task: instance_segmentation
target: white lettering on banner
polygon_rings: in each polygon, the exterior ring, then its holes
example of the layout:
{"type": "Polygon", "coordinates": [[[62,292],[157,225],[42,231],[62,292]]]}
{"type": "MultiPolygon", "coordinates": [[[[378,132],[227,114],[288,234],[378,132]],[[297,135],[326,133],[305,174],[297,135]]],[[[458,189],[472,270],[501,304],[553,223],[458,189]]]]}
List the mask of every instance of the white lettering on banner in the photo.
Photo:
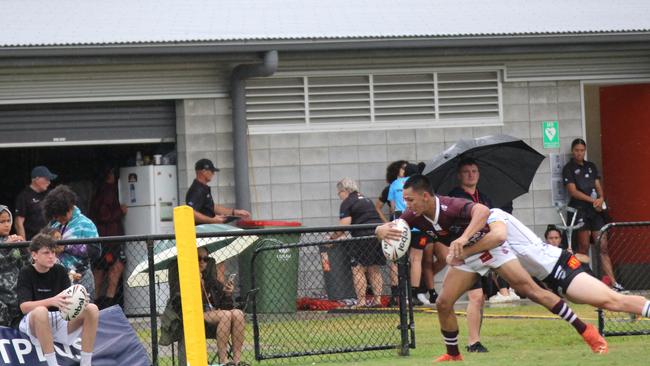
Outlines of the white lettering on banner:
{"type": "Polygon", "coordinates": [[[56,344],[54,347],[56,352],[57,353],[62,356],[73,359],[76,358],[74,354],[72,352],[69,345],[63,345],[63,349],[59,348],[56,344]]]}
{"type": "Polygon", "coordinates": [[[24,356],[27,355],[32,352],[32,344],[29,340],[25,339],[23,339],[17,338],[19,339],[14,339],[12,340],[13,346],[19,362],[23,365],[25,363],[24,356]],[[21,346],[22,344],[23,348],[21,350],[21,346]]]}
{"type": "MultiPolygon", "coordinates": [[[[35,350],[38,358],[39,360],[39,362],[46,362],[46,360],[42,351],[42,348],[40,347],[34,347],[35,350]]],[[[55,347],[55,352],[56,350],[56,345],[55,347]]]]}
{"type": "MultiPolygon", "coordinates": [[[[40,362],[44,362],[46,361],[41,348],[33,345],[30,340],[22,338],[16,338],[12,339],[0,339],[0,356],[4,364],[9,364],[11,361],[10,353],[14,353],[20,365],[25,365],[26,363],[25,356],[29,355],[32,351],[35,351],[40,362]]],[[[55,353],[66,358],[76,360],[80,360],[80,355],[73,352],[73,348],[80,352],[81,346],[80,339],[77,339],[71,347],[68,345],[62,345],[61,347],[57,344],[54,345],[55,353]]]]}
{"type": "Polygon", "coordinates": [[[10,340],[8,339],[0,339],[0,353],[2,357],[4,363],[9,363],[9,357],[5,348],[5,345],[10,343],[10,340]]]}

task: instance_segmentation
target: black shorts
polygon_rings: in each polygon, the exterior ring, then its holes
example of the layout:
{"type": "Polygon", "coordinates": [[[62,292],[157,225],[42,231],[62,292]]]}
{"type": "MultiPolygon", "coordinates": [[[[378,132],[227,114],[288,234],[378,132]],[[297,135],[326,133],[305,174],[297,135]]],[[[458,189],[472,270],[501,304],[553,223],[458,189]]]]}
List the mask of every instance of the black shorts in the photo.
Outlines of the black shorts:
{"type": "Polygon", "coordinates": [[[581,262],[573,255],[567,251],[563,251],[552,271],[550,275],[545,278],[543,282],[550,290],[559,296],[563,296],[566,292],[570,284],[577,275],[581,273],[589,273],[591,272],[586,265],[581,262]]]}
{"type": "MultiPolygon", "coordinates": [[[[576,216],[575,225],[582,222],[583,226],[576,230],[581,231],[587,230],[592,231],[597,231],[599,230],[608,223],[607,214],[604,212],[600,212],[596,211],[593,207],[578,207],[577,218],[576,216]]],[[[568,222],[570,223],[572,219],[572,215],[569,215],[568,222]]]]}
{"type": "Polygon", "coordinates": [[[386,265],[386,259],[383,253],[380,242],[374,237],[354,240],[343,245],[350,259],[350,263],[352,267],[360,265],[363,266],[382,265],[386,265]]]}
{"type": "Polygon", "coordinates": [[[433,239],[428,235],[425,233],[421,231],[412,231],[411,234],[410,248],[418,249],[420,250],[424,250],[427,244],[433,243],[433,239]]]}
{"type": "Polygon", "coordinates": [[[126,264],[126,257],[124,251],[124,244],[120,243],[104,243],[102,246],[102,252],[100,258],[92,262],[92,270],[106,270],[118,261],[126,264]]]}

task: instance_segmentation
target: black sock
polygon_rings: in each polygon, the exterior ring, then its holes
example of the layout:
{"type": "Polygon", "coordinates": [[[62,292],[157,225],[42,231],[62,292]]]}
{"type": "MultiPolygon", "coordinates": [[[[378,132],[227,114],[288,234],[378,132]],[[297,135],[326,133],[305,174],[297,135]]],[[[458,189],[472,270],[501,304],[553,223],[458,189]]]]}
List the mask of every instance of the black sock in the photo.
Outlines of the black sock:
{"type": "Polygon", "coordinates": [[[443,336],[443,340],[446,346],[447,352],[450,356],[456,356],[460,354],[458,346],[458,337],[459,331],[457,330],[453,331],[449,331],[441,330],[443,336]]]}
{"type": "Polygon", "coordinates": [[[416,298],[418,293],[420,293],[419,287],[411,287],[411,294],[413,298],[416,298]]]}
{"type": "Polygon", "coordinates": [[[576,314],[572,310],[562,299],[550,310],[555,314],[559,316],[572,325],[577,331],[581,335],[586,329],[586,324],[580,320],[576,314]]]}
{"type": "Polygon", "coordinates": [[[430,301],[432,304],[436,302],[438,295],[435,289],[429,289],[428,292],[430,301]]]}

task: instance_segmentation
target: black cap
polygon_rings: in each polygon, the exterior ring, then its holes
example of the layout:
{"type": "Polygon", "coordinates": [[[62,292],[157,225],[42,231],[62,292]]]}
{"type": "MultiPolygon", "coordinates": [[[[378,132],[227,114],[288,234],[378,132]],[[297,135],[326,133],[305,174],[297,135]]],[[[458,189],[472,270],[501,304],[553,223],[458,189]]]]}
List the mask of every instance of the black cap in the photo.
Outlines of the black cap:
{"type": "Polygon", "coordinates": [[[195,171],[204,170],[209,170],[213,172],[217,172],[220,170],[219,169],[215,167],[211,160],[207,159],[201,159],[196,162],[195,167],[195,171]]]}
{"type": "Polygon", "coordinates": [[[57,178],[58,176],[50,171],[47,167],[43,166],[37,166],[32,169],[31,174],[31,178],[33,179],[39,177],[43,177],[49,180],[53,180],[57,178]]]}

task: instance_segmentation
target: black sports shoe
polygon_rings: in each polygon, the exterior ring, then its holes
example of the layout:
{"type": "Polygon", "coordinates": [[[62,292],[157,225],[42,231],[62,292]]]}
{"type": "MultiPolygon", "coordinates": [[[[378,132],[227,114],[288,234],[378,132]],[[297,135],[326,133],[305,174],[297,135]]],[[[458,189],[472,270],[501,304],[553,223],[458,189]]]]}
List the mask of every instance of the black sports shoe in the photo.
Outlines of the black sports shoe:
{"type": "Polygon", "coordinates": [[[466,346],[466,348],[467,352],[471,352],[484,353],[489,352],[487,348],[483,346],[480,342],[479,342],[474,343],[474,344],[466,346]]]}

